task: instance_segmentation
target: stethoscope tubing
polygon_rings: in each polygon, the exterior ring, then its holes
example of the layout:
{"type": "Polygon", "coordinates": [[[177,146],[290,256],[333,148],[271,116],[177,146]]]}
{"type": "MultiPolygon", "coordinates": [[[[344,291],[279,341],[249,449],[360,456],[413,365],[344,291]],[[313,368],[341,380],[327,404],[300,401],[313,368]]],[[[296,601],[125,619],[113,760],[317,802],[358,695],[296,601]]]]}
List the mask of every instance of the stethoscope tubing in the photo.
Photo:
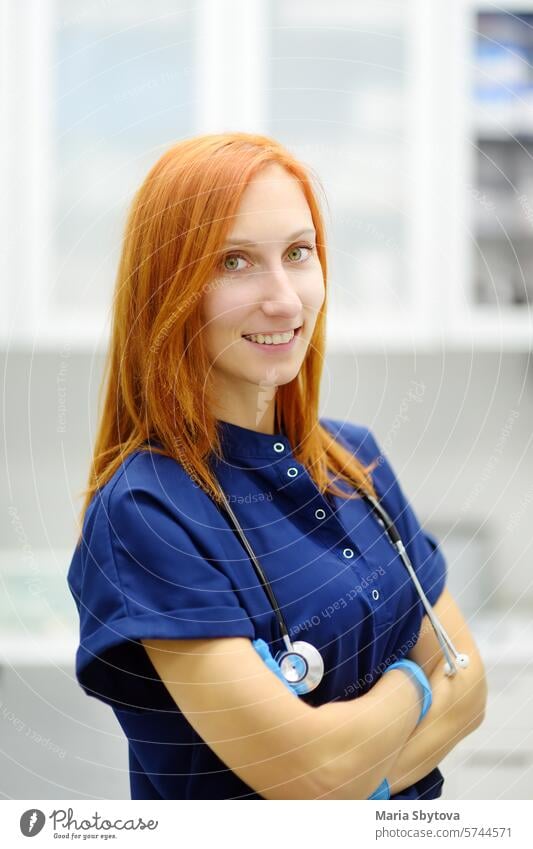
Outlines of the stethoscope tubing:
{"type": "Polygon", "coordinates": [[[457,650],[433,609],[421,585],[402,540],[391,518],[381,504],[369,494],[362,493],[366,500],[370,503],[386,531],[393,546],[398,552],[413,582],[427,614],[447,663],[446,674],[450,677],[456,674],[457,668],[454,661],[450,655],[451,650],[456,660],[463,657],[457,650]]]}
{"type": "MultiPolygon", "coordinates": [[[[461,659],[461,666],[468,666],[468,657],[458,653],[427,598],[418,578],[399,534],[391,518],[379,502],[366,492],[361,491],[361,494],[371,506],[378,521],[385,530],[390,542],[398,553],[411,578],[430,621],[446,661],[445,673],[449,678],[457,673],[457,667],[449,652],[455,656],[455,660],[461,659]]],[[[295,654],[295,648],[291,642],[285,621],[276,597],[248,540],[223,490],[219,486],[219,491],[225,508],[252,562],[277,618],[284,643],[288,653],[295,654]]]]}
{"type": "Polygon", "coordinates": [[[274,593],[245,534],[242,529],[239,522],[222,489],[220,487],[220,493],[224,503],[225,507],[229,514],[245,548],[261,580],[263,587],[276,614],[281,631],[283,640],[286,646],[288,651],[292,651],[292,646],[284,618],[274,593]]]}

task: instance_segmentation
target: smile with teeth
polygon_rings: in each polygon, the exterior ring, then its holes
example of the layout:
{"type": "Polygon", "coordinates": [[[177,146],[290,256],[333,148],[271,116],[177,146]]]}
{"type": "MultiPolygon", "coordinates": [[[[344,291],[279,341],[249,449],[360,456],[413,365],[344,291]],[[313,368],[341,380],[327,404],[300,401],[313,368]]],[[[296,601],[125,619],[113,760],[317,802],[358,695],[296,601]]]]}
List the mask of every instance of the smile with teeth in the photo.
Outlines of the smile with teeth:
{"type": "Polygon", "coordinates": [[[275,333],[270,335],[258,334],[246,335],[244,338],[259,344],[270,344],[274,345],[281,344],[285,344],[291,341],[295,334],[294,329],[283,333],[275,333]]]}

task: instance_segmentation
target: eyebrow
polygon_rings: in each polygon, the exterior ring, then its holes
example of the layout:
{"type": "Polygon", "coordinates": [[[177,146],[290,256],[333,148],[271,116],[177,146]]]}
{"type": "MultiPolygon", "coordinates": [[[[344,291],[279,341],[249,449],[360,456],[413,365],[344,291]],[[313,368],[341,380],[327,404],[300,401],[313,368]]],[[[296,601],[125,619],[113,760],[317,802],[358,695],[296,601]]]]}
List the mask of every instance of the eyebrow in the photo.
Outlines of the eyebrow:
{"type": "MultiPolygon", "coordinates": [[[[238,238],[232,238],[234,239],[227,240],[224,247],[239,246],[249,246],[247,247],[256,246],[258,243],[247,241],[242,240],[238,238]]],[[[287,241],[289,242],[307,233],[311,234],[316,235],[314,228],[308,228],[299,231],[287,237],[287,241]]]]}

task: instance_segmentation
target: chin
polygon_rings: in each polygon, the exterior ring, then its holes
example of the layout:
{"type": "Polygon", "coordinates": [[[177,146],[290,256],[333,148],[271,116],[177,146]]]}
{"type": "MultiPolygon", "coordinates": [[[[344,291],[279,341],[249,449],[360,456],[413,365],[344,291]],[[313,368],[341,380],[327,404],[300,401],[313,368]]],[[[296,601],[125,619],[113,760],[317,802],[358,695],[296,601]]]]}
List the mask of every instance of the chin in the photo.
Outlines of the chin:
{"type": "Polygon", "coordinates": [[[266,390],[270,387],[277,386],[277,387],[285,385],[291,382],[297,377],[299,370],[294,368],[289,369],[278,366],[271,366],[270,369],[264,369],[258,374],[249,374],[248,381],[255,384],[260,389],[262,388],[266,390]]]}

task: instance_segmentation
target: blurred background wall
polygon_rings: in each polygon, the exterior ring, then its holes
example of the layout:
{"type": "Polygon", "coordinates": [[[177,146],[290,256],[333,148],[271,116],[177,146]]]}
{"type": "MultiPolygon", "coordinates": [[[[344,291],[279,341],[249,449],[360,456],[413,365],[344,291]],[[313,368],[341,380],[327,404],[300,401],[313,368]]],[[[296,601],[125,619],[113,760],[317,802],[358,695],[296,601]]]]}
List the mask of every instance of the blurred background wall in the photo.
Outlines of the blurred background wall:
{"type": "Polygon", "coordinates": [[[424,524],[438,535],[448,562],[450,587],[478,639],[489,675],[490,699],[486,722],[444,760],[445,798],[531,798],[533,793],[533,581],[533,399],[531,298],[533,290],[533,1],[498,5],[464,0],[379,0],[367,3],[264,0],[126,2],[122,0],[4,0],[0,5],[2,31],[0,207],[2,222],[0,338],[3,436],[0,507],[0,798],[129,798],[127,746],[110,709],[82,693],[74,678],[73,656],[77,643],[77,614],[65,583],[97,420],[97,399],[109,329],[109,313],[126,209],[147,170],[172,143],[190,135],[236,129],[263,132],[281,140],[314,170],[324,187],[330,286],[329,344],[322,389],[322,413],[371,425],[424,524]]]}

